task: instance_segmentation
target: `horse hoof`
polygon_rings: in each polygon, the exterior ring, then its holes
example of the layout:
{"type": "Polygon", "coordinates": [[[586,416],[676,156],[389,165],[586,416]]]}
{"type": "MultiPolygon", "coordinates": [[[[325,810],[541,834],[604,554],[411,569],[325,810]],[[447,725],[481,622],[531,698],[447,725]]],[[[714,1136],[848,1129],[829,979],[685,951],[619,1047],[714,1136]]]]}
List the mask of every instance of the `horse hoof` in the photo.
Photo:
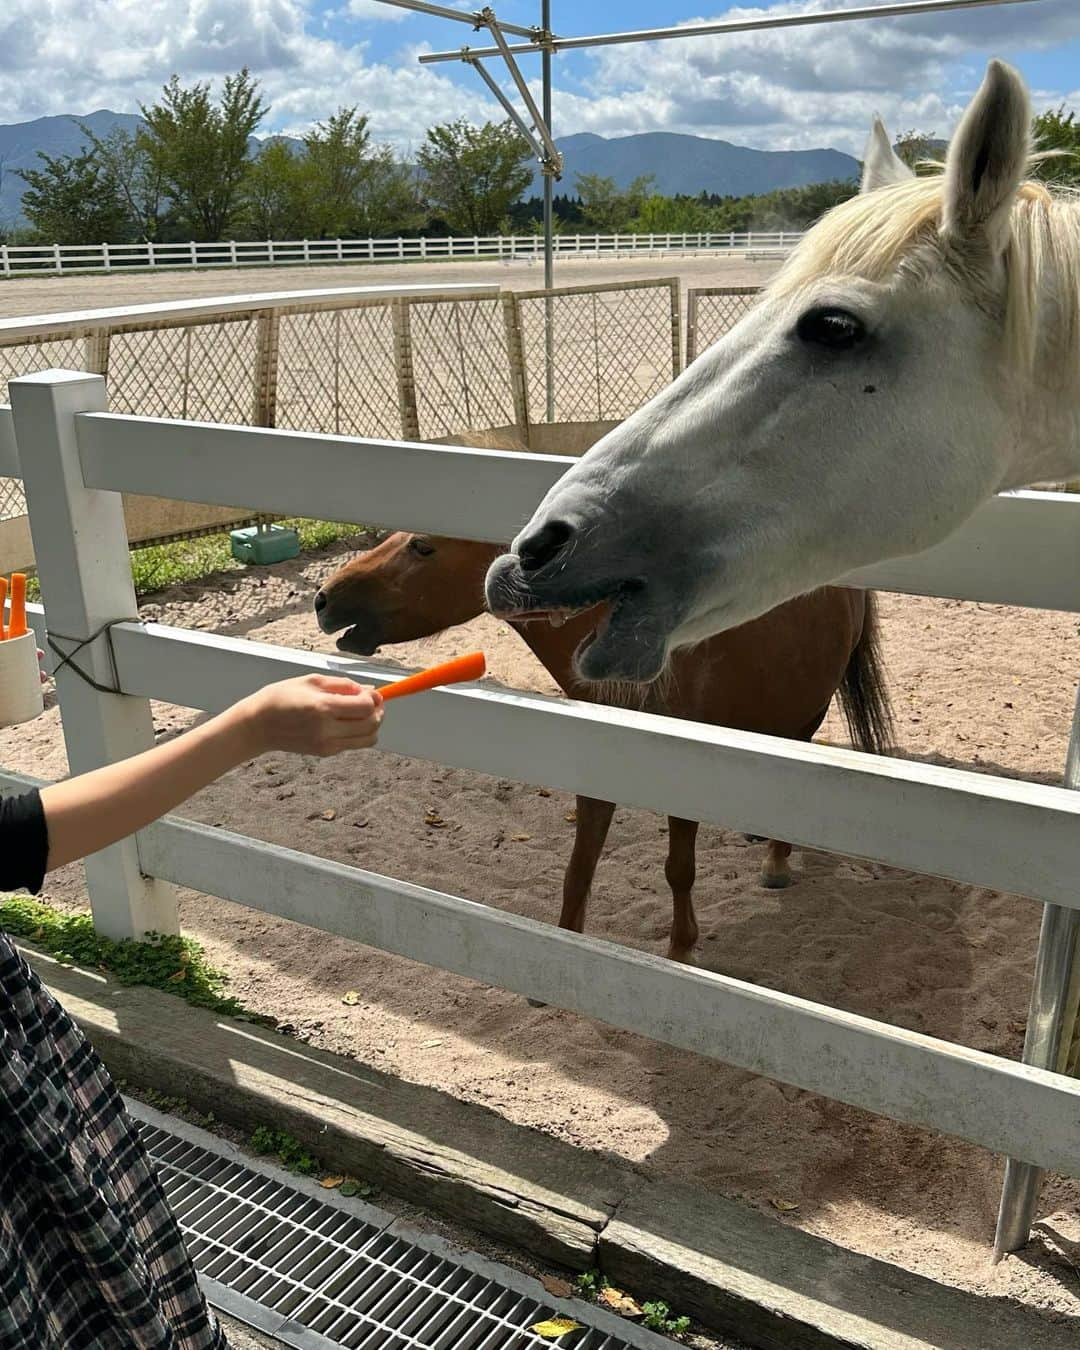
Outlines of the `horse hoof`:
{"type": "Polygon", "coordinates": [[[669,960],[680,964],[695,967],[699,964],[695,953],[692,949],[679,951],[670,948],[667,954],[669,960]]]}
{"type": "Polygon", "coordinates": [[[760,878],[760,883],[764,888],[776,890],[785,889],[791,886],[792,880],[791,875],[773,875],[763,873],[760,878]]]}

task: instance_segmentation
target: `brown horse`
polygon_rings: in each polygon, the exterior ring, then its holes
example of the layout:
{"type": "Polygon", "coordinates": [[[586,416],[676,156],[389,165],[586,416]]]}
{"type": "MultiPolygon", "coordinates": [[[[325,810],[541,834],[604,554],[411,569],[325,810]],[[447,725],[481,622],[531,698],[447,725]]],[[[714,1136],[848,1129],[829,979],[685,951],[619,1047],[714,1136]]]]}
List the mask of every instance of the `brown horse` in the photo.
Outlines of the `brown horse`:
{"type": "MultiPolygon", "coordinates": [[[[888,746],[891,719],[878,649],[875,598],[859,590],[825,588],[791,601],[750,623],[673,654],[669,674],[651,686],[604,687],[580,682],[573,670],[573,651],[598,622],[598,610],[569,619],[558,628],[544,618],[512,624],[568,697],[587,701],[616,703],[659,714],[808,741],[819,728],[837,692],[854,741],[860,749],[879,753],[888,746]]],[[[504,551],[496,545],[398,532],[332,574],[314,599],[320,627],[327,633],[345,631],[337,644],[342,651],[368,656],[382,645],[420,639],[476,617],[484,610],[484,577],[490,563],[504,551]]],[[[574,848],[565,874],[560,927],[582,933],[590,888],[615,809],[614,803],[578,796],[574,848]]],[[[668,955],[689,962],[699,933],[692,902],[698,823],[670,816],[666,879],[672,890],[674,911],[668,955]]],[[[788,886],[790,845],[770,840],[760,879],[770,889],[788,886]]]]}

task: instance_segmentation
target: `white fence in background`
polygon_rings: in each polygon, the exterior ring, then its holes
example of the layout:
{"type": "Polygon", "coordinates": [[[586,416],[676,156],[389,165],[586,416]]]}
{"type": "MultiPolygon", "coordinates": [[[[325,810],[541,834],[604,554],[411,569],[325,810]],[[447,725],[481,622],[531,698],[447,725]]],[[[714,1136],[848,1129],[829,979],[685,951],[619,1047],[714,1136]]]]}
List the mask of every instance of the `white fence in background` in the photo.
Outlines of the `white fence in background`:
{"type": "MultiPolygon", "coordinates": [[[[543,256],[543,241],[540,235],[272,241],[244,241],[63,245],[58,244],[0,245],[0,276],[155,269],[225,268],[268,266],[479,259],[539,261],[543,256]]],[[[783,257],[803,236],[796,232],[747,233],[725,232],[661,234],[561,234],[554,239],[557,258],[704,253],[756,258],[783,257]]]]}
{"type": "MultiPolygon", "coordinates": [[[[592,1017],[823,1095],[1068,1173],[1080,1174],[1080,1081],[706,971],[688,968],[403,882],[223,831],[169,818],[93,859],[87,876],[96,922],[113,936],[177,927],[171,884],[193,888],[592,1017]]],[[[90,675],[127,696],[98,692],[67,667],[56,674],[72,768],[77,772],[152,744],[149,698],[215,712],[273,679],[310,671],[342,671],[377,686],[389,673],[380,666],[136,621],[118,494],[126,491],[328,519],[361,511],[369,522],[487,540],[510,538],[571,459],[106,414],[104,379],[91,375],[49,371],[12,382],[12,409],[0,409],[0,461],[24,479],[50,626],[73,644],[113,621],[112,654],[100,636],[83,653],[90,675]]],[[[480,686],[442,690],[401,704],[385,722],[380,744],[390,751],[704,821],[1080,909],[1080,795],[1065,789],[480,686]]],[[[848,579],[855,584],[1080,612],[1080,498],[1019,494],[993,500],[947,544],[906,562],[884,564],[848,579]]]]}

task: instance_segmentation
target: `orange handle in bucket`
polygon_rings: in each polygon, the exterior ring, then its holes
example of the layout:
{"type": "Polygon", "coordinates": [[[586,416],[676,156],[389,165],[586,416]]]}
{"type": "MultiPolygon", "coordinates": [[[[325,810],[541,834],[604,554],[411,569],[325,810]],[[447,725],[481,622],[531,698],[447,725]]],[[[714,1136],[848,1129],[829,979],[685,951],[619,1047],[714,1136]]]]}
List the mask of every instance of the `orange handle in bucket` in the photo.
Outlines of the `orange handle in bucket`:
{"type": "Polygon", "coordinates": [[[483,652],[475,652],[440,664],[397,681],[379,690],[383,700],[406,696],[449,684],[471,681],[482,677],[486,670],[486,661],[483,652]]]}
{"type": "Polygon", "coordinates": [[[10,617],[6,637],[15,638],[23,635],[27,632],[26,615],[26,589],[27,579],[24,573],[13,573],[11,580],[11,598],[10,617]]]}
{"type": "Polygon", "coordinates": [[[7,578],[0,575],[0,640],[5,639],[10,635],[9,629],[4,626],[5,605],[7,600],[8,586],[7,578]]]}

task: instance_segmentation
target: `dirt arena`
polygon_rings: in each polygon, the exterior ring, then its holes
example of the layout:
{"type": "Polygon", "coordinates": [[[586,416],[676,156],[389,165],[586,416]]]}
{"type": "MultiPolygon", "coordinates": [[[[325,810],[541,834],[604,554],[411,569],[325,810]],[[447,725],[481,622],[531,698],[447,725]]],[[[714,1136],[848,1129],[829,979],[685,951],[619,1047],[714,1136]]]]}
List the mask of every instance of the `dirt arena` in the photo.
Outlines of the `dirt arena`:
{"type": "MultiPolygon", "coordinates": [[[[1051,1177],[1035,1243],[995,1270],[987,1265],[1002,1163],[979,1149],[892,1122],[554,1010],[530,1008],[522,999],[200,895],[182,895],[182,923],[232,975],[232,992],[314,1044],[487,1106],[515,1121],[632,1162],[648,1175],[692,1180],[844,1244],[949,1283],[1031,1301],[1072,1319],[1080,1317],[1080,1183],[1051,1177]],[[356,1007],[341,1003],[351,989],[362,996],[356,1007]]],[[[756,883],[761,850],[728,830],[701,830],[697,892],[703,966],[1001,1055],[1020,1054],[1039,919],[1038,906],[1025,900],[810,851],[795,851],[793,889],[767,893],[756,883]]],[[[330,764],[277,755],[246,765],[193,802],[191,817],[553,922],[573,829],[567,795],[374,751],[330,764]]],[[[919,598],[883,596],[884,638],[902,755],[1055,782],[1063,764],[1074,695],[1078,629],[1075,617],[919,598]]],[[[310,617],[311,596],[345,550],[262,570],[239,572],[149,598],[143,617],[302,648],[333,650],[310,617]]],[[[663,951],[671,908],[663,876],[664,822],[647,812],[618,810],[590,905],[589,931],[643,950],[663,951]]],[[[0,287],[2,313],[78,308],[185,295],[370,283],[372,268],[20,282],[0,287]]],[[[486,617],[442,637],[380,653],[409,666],[483,645],[495,677],[514,687],[552,692],[550,680],[511,630],[486,617]]],[[[51,778],[66,771],[58,715],[53,706],[38,724],[0,733],[0,763],[51,778]]],[[[687,284],[738,284],[761,280],[704,259],[587,265],[589,280],[680,272],[687,284]]],[[[72,867],[50,879],[49,898],[63,906],[86,904],[80,870],[72,867]]],[[[537,269],[475,265],[466,277],[535,286],[537,269]]],[[[158,705],[159,735],[171,735],[191,723],[191,712],[158,705]]],[[[378,268],[376,280],[416,280],[417,269],[378,268]]],[[[463,268],[430,267],[430,280],[461,279],[463,268]]],[[[822,734],[839,744],[845,736],[834,715],[822,734]]],[[[582,280],[568,264],[559,281],[582,280]]]]}

